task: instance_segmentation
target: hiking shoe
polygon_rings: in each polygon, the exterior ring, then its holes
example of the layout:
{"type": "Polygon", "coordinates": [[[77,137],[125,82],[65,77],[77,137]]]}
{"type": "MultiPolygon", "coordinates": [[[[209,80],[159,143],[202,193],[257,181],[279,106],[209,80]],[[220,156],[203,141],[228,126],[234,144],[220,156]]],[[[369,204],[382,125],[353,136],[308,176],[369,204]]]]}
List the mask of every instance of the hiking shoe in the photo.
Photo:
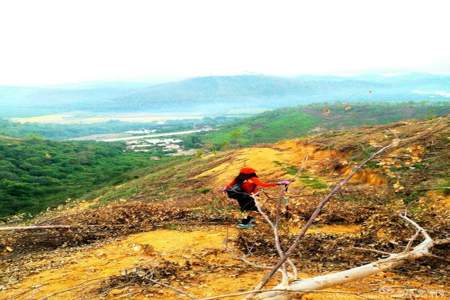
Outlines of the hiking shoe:
{"type": "Polygon", "coordinates": [[[252,217],[249,216],[241,220],[241,224],[255,223],[255,219],[256,218],[252,217]]]}
{"type": "Polygon", "coordinates": [[[252,223],[242,224],[243,223],[237,225],[237,227],[241,229],[250,229],[256,226],[255,225],[255,224],[252,223]]]}

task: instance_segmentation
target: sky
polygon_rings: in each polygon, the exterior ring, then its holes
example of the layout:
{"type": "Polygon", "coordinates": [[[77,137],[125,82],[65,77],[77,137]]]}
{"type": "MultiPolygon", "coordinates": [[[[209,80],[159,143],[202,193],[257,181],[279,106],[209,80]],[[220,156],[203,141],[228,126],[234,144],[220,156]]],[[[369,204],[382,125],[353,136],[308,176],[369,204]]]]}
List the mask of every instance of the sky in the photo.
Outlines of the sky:
{"type": "Polygon", "coordinates": [[[126,80],[161,80],[199,76],[245,74],[253,73],[291,76],[299,74],[351,74],[367,72],[380,72],[384,73],[411,72],[450,73],[450,40],[447,35],[450,28],[450,0],[425,0],[388,0],[316,0],[312,1],[256,0],[86,0],[0,0],[0,85],[44,85],[91,81],[126,80]]]}

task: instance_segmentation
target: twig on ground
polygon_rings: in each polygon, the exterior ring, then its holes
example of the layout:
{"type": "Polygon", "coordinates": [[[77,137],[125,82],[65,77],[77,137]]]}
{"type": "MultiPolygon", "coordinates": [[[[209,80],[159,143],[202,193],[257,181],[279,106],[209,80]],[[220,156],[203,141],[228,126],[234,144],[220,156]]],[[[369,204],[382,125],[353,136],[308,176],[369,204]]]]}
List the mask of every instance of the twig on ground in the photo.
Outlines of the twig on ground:
{"type": "Polygon", "coordinates": [[[417,230],[415,233],[410,239],[407,245],[404,250],[404,252],[408,252],[410,250],[413,243],[417,238],[419,236],[420,232],[420,231],[417,230]]]}
{"type": "Polygon", "coordinates": [[[273,267],[269,266],[256,264],[257,263],[252,262],[249,260],[244,256],[240,257],[233,257],[237,259],[238,259],[251,266],[256,268],[263,269],[270,269],[273,267]]]}
{"type": "Polygon", "coordinates": [[[155,284],[160,285],[167,288],[172,290],[182,295],[194,300],[196,299],[195,297],[187,292],[164,283],[149,278],[148,280],[154,283],[155,284]]]}
{"type": "Polygon", "coordinates": [[[387,252],[374,249],[359,247],[352,247],[352,249],[363,251],[372,252],[379,254],[385,255],[389,255],[388,256],[392,254],[392,253],[387,252]]]}
{"type": "Polygon", "coordinates": [[[7,231],[28,230],[32,230],[53,229],[62,229],[81,228],[85,228],[112,227],[129,227],[132,225],[126,224],[117,224],[93,225],[85,224],[87,225],[83,225],[79,224],[81,225],[40,225],[26,226],[4,227],[0,227],[0,231],[7,231]]]}
{"type": "Polygon", "coordinates": [[[91,284],[96,281],[108,278],[110,276],[102,276],[104,277],[99,277],[88,280],[85,281],[75,286],[71,287],[67,289],[56,291],[40,299],[43,300],[47,300],[52,297],[74,290],[78,289],[87,285],[91,284]]]}

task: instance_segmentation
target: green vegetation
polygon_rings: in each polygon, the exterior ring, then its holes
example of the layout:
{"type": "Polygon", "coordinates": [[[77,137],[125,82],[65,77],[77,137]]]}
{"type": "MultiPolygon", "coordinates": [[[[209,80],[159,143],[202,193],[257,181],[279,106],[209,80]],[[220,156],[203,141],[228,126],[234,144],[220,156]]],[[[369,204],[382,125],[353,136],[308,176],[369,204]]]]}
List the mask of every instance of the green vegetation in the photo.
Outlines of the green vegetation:
{"type": "Polygon", "coordinates": [[[447,173],[447,177],[446,175],[445,178],[441,179],[438,183],[436,187],[436,190],[441,192],[442,193],[447,196],[450,195],[450,177],[447,173]]]}
{"type": "MultiPolygon", "coordinates": [[[[252,145],[260,143],[271,143],[283,139],[295,138],[309,134],[350,127],[385,124],[410,119],[426,119],[435,116],[446,115],[450,113],[450,102],[410,102],[373,104],[361,103],[344,104],[340,103],[328,105],[324,104],[314,104],[289,108],[285,108],[267,112],[227,125],[222,126],[218,131],[194,135],[196,144],[202,144],[214,150],[224,149],[252,145]]],[[[184,140],[192,140],[193,136],[187,136],[184,140]]]]}
{"type": "MultiPolygon", "coordinates": [[[[158,162],[149,158],[157,153],[132,153],[124,151],[124,145],[119,143],[67,142],[48,141],[37,138],[18,139],[6,136],[40,135],[41,128],[48,137],[54,133],[53,137],[59,138],[81,133],[75,125],[53,125],[22,124],[18,124],[0,120],[0,217],[22,212],[34,214],[46,209],[66,202],[68,198],[93,197],[100,196],[103,203],[122,198],[138,198],[144,194],[162,200],[170,198],[169,192],[175,186],[167,180],[167,170],[171,168],[174,173],[170,180],[184,182],[193,166],[187,164],[192,157],[164,158],[158,162]],[[125,183],[121,189],[115,189],[110,186],[125,183]],[[66,132],[70,126],[75,126],[74,132],[66,132]],[[144,182],[156,182],[156,185],[148,186],[144,182]]],[[[229,120],[212,119],[204,121],[222,125],[219,130],[183,137],[187,148],[205,147],[197,152],[199,158],[208,149],[217,150],[263,143],[275,142],[281,139],[298,137],[313,133],[328,132],[332,129],[362,125],[381,124],[407,119],[422,118],[450,113],[450,106],[448,102],[436,103],[356,104],[311,105],[275,110],[229,124],[229,120]]],[[[313,189],[323,189],[327,187],[326,183],[301,172],[294,166],[285,165],[287,173],[300,179],[302,183],[313,189]]],[[[194,186],[190,191],[193,195],[200,196],[211,193],[209,189],[201,186],[194,186]]],[[[439,185],[438,189],[448,194],[448,179],[439,185]]],[[[414,165],[415,170],[427,170],[427,165],[423,162],[414,165]]],[[[367,144],[359,153],[366,155],[370,152],[367,144]]],[[[379,168],[378,164],[374,163],[368,167],[379,168]]],[[[105,130],[117,130],[111,122],[111,128],[105,130]]],[[[185,126],[173,123],[167,126],[185,126]]],[[[358,136],[359,132],[353,132],[354,136],[358,136]]],[[[331,136],[324,140],[330,140],[331,136]]]]}
{"type": "Polygon", "coordinates": [[[306,186],[312,189],[323,189],[328,188],[328,185],[326,183],[319,179],[315,177],[305,173],[299,176],[299,177],[302,183],[306,186]]]}
{"type": "Polygon", "coordinates": [[[287,174],[292,175],[296,175],[298,172],[298,168],[295,166],[289,166],[285,168],[287,174]]]}
{"type": "Polygon", "coordinates": [[[0,139],[0,217],[18,213],[28,213],[35,214],[50,207],[54,207],[65,202],[70,198],[77,198],[92,190],[107,186],[118,184],[139,177],[144,173],[148,173],[149,169],[170,159],[166,158],[159,161],[150,160],[150,154],[124,152],[124,145],[119,143],[73,142],[58,142],[36,139],[21,140],[7,139],[0,139]]]}
{"type": "Polygon", "coordinates": [[[218,131],[204,135],[203,142],[207,144],[212,144],[215,148],[220,149],[228,147],[245,146],[257,143],[266,143],[273,142],[280,139],[296,137],[307,134],[310,129],[319,124],[320,118],[301,111],[289,109],[282,109],[260,114],[254,117],[249,118],[235,124],[227,126],[218,131]]]}

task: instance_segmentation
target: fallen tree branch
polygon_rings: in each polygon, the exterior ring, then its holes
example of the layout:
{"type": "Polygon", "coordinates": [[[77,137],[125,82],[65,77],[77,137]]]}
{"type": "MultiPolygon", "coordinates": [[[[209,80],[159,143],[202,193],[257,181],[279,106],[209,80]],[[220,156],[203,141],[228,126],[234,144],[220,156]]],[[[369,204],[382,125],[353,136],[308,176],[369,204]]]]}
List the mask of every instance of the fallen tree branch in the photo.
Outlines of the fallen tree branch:
{"type": "Polygon", "coordinates": [[[269,266],[256,264],[257,263],[252,262],[245,257],[246,256],[239,257],[235,256],[237,257],[232,257],[239,260],[240,260],[249,265],[255,268],[262,269],[270,269],[273,267],[269,266]]]}
{"type": "Polygon", "coordinates": [[[374,249],[359,247],[354,247],[350,248],[353,249],[362,251],[371,252],[384,255],[391,255],[391,253],[387,252],[374,249]]]}
{"type": "Polygon", "coordinates": [[[410,250],[413,243],[417,238],[419,236],[420,232],[421,231],[416,231],[416,232],[410,239],[406,247],[405,248],[404,252],[408,252],[410,250]]]}
{"type": "Polygon", "coordinates": [[[255,290],[259,290],[265,286],[273,276],[276,272],[284,263],[297,246],[299,242],[309,228],[322,210],[323,208],[342,187],[350,181],[350,179],[370,161],[382,153],[398,145],[398,141],[395,141],[377,151],[351,171],[348,175],[335,186],[328,195],[323,198],[307,222],[303,227],[296,237],[294,241],[285,253],[285,254],[272,269],[262,280],[255,288],[255,290]]]}
{"type": "Polygon", "coordinates": [[[126,224],[113,224],[109,225],[105,224],[106,225],[38,225],[26,226],[4,227],[0,227],[0,231],[6,231],[27,230],[33,230],[52,229],[66,229],[77,228],[104,227],[126,227],[126,226],[130,227],[132,225],[126,224]]]}
{"type": "Polygon", "coordinates": [[[263,288],[286,261],[298,245],[300,241],[304,236],[309,228],[325,206],[342,187],[349,182],[352,177],[362,169],[365,165],[376,157],[387,151],[403,146],[426,137],[432,134],[443,130],[447,125],[438,123],[435,127],[425,132],[416,136],[401,140],[396,138],[389,144],[383,147],[369,156],[369,157],[358,165],[343,179],[331,190],[329,194],[322,199],[313,213],[307,222],[299,232],[291,245],[287,250],[284,255],[271,270],[261,281],[253,290],[257,291],[263,288]]]}
{"type": "MultiPolygon", "coordinates": [[[[391,269],[401,265],[418,259],[422,257],[433,256],[430,250],[435,245],[432,239],[426,231],[422,227],[405,215],[400,215],[406,222],[416,228],[419,233],[423,236],[424,240],[418,245],[409,250],[411,251],[391,254],[387,258],[381,259],[371,263],[339,272],[322,275],[299,281],[295,281],[286,288],[291,291],[300,292],[324,289],[333,286],[367,277],[376,273],[391,269]]],[[[281,292],[273,291],[259,294],[257,298],[270,299],[280,299],[278,298],[284,294],[281,292]]],[[[279,289],[280,285],[273,289],[279,289]]]]}
{"type": "MultiPolygon", "coordinates": [[[[285,293],[300,293],[298,292],[287,289],[264,289],[266,290],[253,291],[239,292],[221,295],[197,299],[200,300],[213,300],[227,298],[241,296],[252,294],[252,293],[259,294],[268,292],[273,291],[285,293]]],[[[309,293],[307,292],[316,293],[321,293],[338,294],[351,295],[363,298],[363,299],[367,299],[366,297],[359,295],[363,293],[356,293],[341,291],[324,291],[313,290],[309,291],[301,291],[304,293],[309,293]]]]}

